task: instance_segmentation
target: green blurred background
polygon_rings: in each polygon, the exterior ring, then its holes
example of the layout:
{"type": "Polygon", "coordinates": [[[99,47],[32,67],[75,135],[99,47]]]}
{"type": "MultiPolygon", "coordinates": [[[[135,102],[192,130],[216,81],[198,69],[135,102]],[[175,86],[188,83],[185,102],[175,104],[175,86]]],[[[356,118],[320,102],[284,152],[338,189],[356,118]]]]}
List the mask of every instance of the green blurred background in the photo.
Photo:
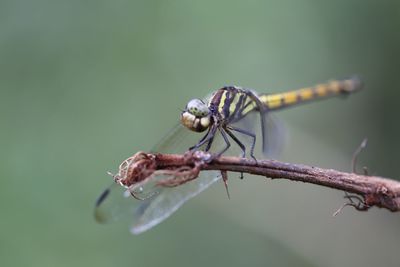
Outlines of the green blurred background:
{"type": "Polygon", "coordinates": [[[140,236],[133,236],[128,231],[128,222],[122,222],[105,226],[97,224],[92,217],[94,202],[98,195],[111,181],[105,171],[114,171],[122,160],[139,150],[149,150],[178,119],[179,111],[189,99],[203,96],[228,83],[257,89],[261,92],[280,92],[358,73],[367,84],[364,91],[346,99],[334,99],[279,112],[291,135],[283,156],[284,160],[349,171],[351,154],[364,137],[369,137],[369,146],[359,159],[374,174],[389,177],[397,177],[400,128],[398,121],[400,52],[400,1],[350,0],[326,1],[45,1],[2,0],[0,4],[0,176],[0,265],[5,266],[310,266],[398,266],[400,216],[376,208],[364,214],[347,208],[337,217],[330,216],[343,203],[342,192],[311,185],[252,177],[244,180],[230,179],[231,201],[227,200],[223,185],[217,184],[188,203],[168,220],[140,236]]]}

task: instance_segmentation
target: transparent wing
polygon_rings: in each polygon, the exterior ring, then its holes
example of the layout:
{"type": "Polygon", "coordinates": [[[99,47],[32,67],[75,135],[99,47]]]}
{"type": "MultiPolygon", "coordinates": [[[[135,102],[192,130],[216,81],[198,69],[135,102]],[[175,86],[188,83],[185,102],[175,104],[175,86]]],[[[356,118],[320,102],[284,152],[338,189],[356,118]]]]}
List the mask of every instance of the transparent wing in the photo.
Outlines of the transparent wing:
{"type": "Polygon", "coordinates": [[[269,158],[275,158],[279,157],[282,151],[287,140],[287,132],[283,121],[273,115],[275,114],[268,113],[265,118],[266,122],[265,129],[261,129],[259,126],[259,133],[263,138],[266,145],[266,149],[262,153],[264,157],[269,158]]]}
{"type": "Polygon", "coordinates": [[[99,197],[96,202],[94,215],[96,220],[100,223],[106,223],[118,220],[127,217],[135,212],[142,203],[139,201],[135,201],[128,190],[124,188],[120,185],[116,183],[112,183],[108,188],[107,187],[99,197]]]}
{"type": "Polygon", "coordinates": [[[151,149],[152,152],[161,153],[177,154],[186,152],[190,147],[197,143],[205,133],[199,133],[191,131],[183,126],[182,124],[178,123],[151,149]]]}
{"type": "MultiPolygon", "coordinates": [[[[187,201],[206,189],[220,178],[217,172],[204,172],[199,177],[194,180],[179,186],[171,188],[162,188],[161,192],[153,198],[144,201],[136,211],[135,214],[135,220],[131,228],[131,232],[134,234],[139,234],[151,228],[166,219],[187,201]]],[[[169,178],[164,176],[156,176],[152,179],[164,179],[169,178]]]]}
{"type": "MultiPolygon", "coordinates": [[[[130,190],[135,192],[135,196],[139,192],[139,197],[144,196],[145,200],[138,200],[131,196],[130,191],[115,183],[106,189],[96,202],[95,217],[98,222],[104,223],[116,220],[130,216],[133,216],[133,224],[130,231],[135,234],[141,233],[151,228],[166,219],[188,200],[197,195],[210,186],[219,179],[219,172],[213,171],[203,171],[196,179],[180,186],[168,188],[166,187],[155,186],[155,181],[170,178],[164,175],[156,175],[138,184],[134,188],[130,190]]],[[[189,147],[198,142],[203,135],[191,132],[178,123],[152,150],[152,152],[167,153],[183,153],[187,151],[189,147]]],[[[217,148],[221,146],[216,145],[217,148]]]]}

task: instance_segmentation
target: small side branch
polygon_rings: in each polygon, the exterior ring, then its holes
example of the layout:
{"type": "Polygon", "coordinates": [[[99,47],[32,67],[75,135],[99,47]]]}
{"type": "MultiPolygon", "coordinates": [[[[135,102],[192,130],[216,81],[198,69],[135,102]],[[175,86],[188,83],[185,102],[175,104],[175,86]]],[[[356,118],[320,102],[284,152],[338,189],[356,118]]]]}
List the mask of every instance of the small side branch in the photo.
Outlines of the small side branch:
{"type": "MultiPolygon", "coordinates": [[[[151,170],[148,168],[141,170],[136,169],[128,171],[127,173],[144,173],[154,175],[167,173],[173,177],[157,183],[162,186],[176,186],[192,180],[198,176],[200,172],[210,170],[218,170],[226,174],[227,171],[257,175],[273,179],[286,179],[319,185],[358,195],[347,196],[351,198],[360,200],[362,205],[351,205],[360,210],[366,210],[374,206],[387,209],[394,212],[400,211],[400,182],[382,177],[362,175],[353,173],[348,173],[330,169],[324,169],[310,166],[280,162],[275,160],[258,160],[235,157],[227,157],[223,156],[214,158],[211,154],[200,151],[192,153],[187,153],[183,155],[171,154],[148,154],[143,152],[139,152],[131,158],[134,163],[136,157],[150,161],[152,164],[131,164],[132,168],[136,166],[152,166],[151,170]]],[[[120,183],[129,186],[137,182],[137,177],[126,177],[120,177],[120,183]]]]}

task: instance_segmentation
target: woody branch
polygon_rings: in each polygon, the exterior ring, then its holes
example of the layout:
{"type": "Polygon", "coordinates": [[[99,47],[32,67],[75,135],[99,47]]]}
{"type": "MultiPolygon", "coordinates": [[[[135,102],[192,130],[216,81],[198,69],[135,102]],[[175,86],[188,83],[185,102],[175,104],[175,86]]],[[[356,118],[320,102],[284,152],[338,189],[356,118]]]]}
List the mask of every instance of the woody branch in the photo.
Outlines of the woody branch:
{"type": "MultiPolygon", "coordinates": [[[[177,176],[171,180],[178,179],[180,183],[172,182],[170,186],[175,186],[187,182],[196,178],[201,171],[214,170],[218,170],[226,174],[227,171],[257,175],[273,179],[285,179],[324,186],[346,192],[346,196],[350,201],[348,205],[353,206],[359,210],[367,210],[374,206],[387,209],[394,212],[400,211],[400,182],[383,177],[362,175],[354,173],[350,173],[304,165],[280,162],[275,160],[258,160],[235,157],[228,157],[222,156],[213,158],[211,154],[200,151],[192,153],[187,153],[183,155],[173,154],[147,154],[146,158],[153,161],[154,170],[150,171],[159,172],[166,171],[170,172],[176,170],[177,176]],[[185,169],[184,174],[180,176],[179,170],[185,169]],[[358,204],[352,201],[357,198],[358,204]]],[[[168,181],[160,184],[168,187],[168,181]]]]}

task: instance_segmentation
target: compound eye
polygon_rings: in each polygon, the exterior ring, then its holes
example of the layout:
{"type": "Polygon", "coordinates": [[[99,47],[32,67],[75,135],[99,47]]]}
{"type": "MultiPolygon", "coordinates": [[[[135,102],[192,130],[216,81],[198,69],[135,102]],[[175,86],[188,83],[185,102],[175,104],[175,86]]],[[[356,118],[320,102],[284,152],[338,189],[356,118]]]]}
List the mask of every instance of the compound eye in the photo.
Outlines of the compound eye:
{"type": "Polygon", "coordinates": [[[207,106],[204,102],[199,99],[191,99],[186,106],[186,110],[190,113],[197,117],[205,117],[209,114],[209,110],[207,106]]]}

